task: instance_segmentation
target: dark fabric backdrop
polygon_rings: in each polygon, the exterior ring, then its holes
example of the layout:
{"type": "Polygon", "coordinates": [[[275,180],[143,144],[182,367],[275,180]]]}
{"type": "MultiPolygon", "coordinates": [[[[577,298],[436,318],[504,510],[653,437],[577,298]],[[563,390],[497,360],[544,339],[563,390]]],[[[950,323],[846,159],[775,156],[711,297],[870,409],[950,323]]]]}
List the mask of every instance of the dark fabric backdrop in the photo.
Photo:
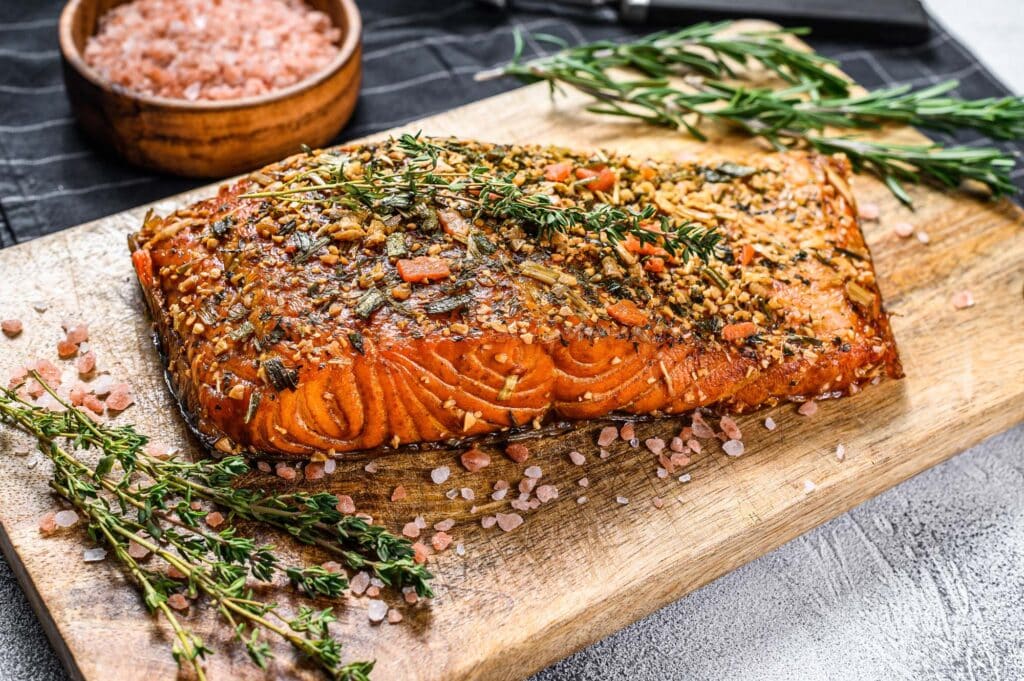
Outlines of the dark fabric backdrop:
{"type": "MultiPolygon", "coordinates": [[[[3,1],[0,7],[0,247],[22,242],[196,186],[201,182],[154,174],[131,167],[90,144],[74,125],[63,90],[55,25],[63,0],[3,1]]],[[[615,25],[611,12],[564,10],[559,14],[522,11],[506,14],[468,0],[433,3],[411,0],[373,0],[360,3],[364,21],[364,84],[356,114],[339,138],[339,142],[387,128],[517,86],[510,78],[480,83],[473,81],[474,72],[503,63],[512,54],[514,28],[557,35],[572,43],[601,38],[620,38],[645,30],[615,25]]],[[[902,48],[874,47],[862,42],[810,41],[821,52],[840,59],[846,72],[868,87],[897,83],[926,85],[948,78],[960,79],[962,96],[981,97],[1005,94],[1006,90],[970,54],[941,27],[936,25],[931,39],[922,45],[902,48]]],[[[528,55],[544,52],[545,46],[529,39],[525,47],[528,55]]],[[[975,133],[967,133],[958,140],[967,144],[986,144],[975,133]]],[[[1019,168],[1014,179],[1024,187],[1024,175],[1019,168]]]]}

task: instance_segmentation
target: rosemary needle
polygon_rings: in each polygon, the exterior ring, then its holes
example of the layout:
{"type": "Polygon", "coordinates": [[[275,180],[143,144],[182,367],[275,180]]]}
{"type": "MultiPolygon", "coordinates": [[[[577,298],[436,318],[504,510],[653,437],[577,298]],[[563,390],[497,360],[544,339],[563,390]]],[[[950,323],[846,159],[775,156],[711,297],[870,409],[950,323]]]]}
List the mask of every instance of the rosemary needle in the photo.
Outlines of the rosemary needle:
{"type": "Polygon", "coordinates": [[[283,614],[277,604],[258,600],[247,586],[249,578],[268,583],[282,572],[297,591],[310,598],[338,598],[348,586],[345,576],[317,566],[282,566],[272,546],[259,545],[229,524],[233,518],[250,519],[285,530],[303,542],[312,543],[339,554],[350,569],[369,569],[393,586],[413,585],[421,595],[430,595],[429,572],[412,560],[411,543],[357,517],[340,514],[334,495],[274,494],[233,486],[250,467],[239,457],[193,462],[157,459],[143,452],[148,439],[131,427],[96,423],[83,412],[61,400],[34,371],[31,376],[62,405],[64,412],[48,411],[22,400],[15,389],[0,388],[0,422],[31,434],[53,465],[52,488],[86,516],[90,537],[108,547],[139,586],[147,608],[165,618],[174,632],[173,656],[180,666],[191,668],[198,679],[206,678],[201,660],[212,652],[178,617],[170,604],[172,596],[204,596],[215,608],[255,664],[265,668],[272,655],[266,636],[278,636],[315,662],[333,679],[341,681],[367,681],[373,662],[341,663],[341,645],[329,632],[335,619],[330,609],[316,610],[302,605],[292,615],[283,614]],[[231,511],[225,528],[217,531],[199,525],[208,513],[193,506],[199,499],[215,503],[231,511]],[[133,554],[132,545],[154,555],[184,578],[183,582],[154,567],[144,565],[133,554]],[[90,466],[75,450],[99,449],[98,462],[90,466]]]}

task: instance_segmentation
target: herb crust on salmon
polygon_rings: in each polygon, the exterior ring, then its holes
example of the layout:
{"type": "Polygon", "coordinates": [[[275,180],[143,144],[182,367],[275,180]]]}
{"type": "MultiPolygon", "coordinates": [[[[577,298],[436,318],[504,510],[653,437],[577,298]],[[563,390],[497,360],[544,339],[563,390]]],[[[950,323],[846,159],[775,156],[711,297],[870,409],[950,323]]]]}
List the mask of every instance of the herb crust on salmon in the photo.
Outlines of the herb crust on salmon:
{"type": "Polygon", "coordinates": [[[309,458],[387,446],[440,441],[541,425],[551,419],[593,419],[613,414],[678,414],[704,405],[739,413],[780,401],[843,396],[882,376],[900,377],[902,372],[841,157],[792,152],[731,162],[643,161],[612,154],[405,136],[382,143],[311,151],[265,168],[221,189],[217,196],[163,217],[150,216],[130,240],[132,258],[165,355],[169,381],[193,428],[220,451],[309,458]]]}

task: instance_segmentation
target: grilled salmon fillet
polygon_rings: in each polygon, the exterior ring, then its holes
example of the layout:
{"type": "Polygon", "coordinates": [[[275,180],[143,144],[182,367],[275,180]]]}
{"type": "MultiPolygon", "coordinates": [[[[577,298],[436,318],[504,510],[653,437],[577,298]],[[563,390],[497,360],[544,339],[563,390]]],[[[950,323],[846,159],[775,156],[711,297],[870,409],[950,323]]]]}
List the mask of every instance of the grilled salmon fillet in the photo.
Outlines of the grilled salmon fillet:
{"type": "Polygon", "coordinates": [[[847,182],[849,168],[844,159],[799,152],[758,156],[742,163],[645,161],[618,155],[407,136],[378,144],[313,151],[287,159],[221,188],[216,196],[164,217],[150,216],[130,241],[133,262],[156,327],[171,386],[193,428],[212,446],[224,452],[308,458],[374,448],[450,440],[567,419],[590,419],[617,413],[668,416],[707,406],[740,413],[780,401],[844,396],[881,377],[901,377],[901,366],[847,182]]]}

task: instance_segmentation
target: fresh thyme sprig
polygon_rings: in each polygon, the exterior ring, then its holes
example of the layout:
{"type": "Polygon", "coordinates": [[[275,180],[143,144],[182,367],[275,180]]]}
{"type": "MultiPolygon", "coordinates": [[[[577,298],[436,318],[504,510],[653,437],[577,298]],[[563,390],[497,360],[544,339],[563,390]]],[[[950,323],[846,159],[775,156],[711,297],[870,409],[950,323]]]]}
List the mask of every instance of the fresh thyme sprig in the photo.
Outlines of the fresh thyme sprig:
{"type": "MultiPolygon", "coordinates": [[[[722,239],[719,233],[692,222],[677,223],[664,216],[656,229],[648,226],[657,213],[653,205],[640,210],[623,209],[607,203],[596,203],[590,208],[559,205],[556,199],[548,194],[527,192],[514,182],[515,172],[498,173],[483,165],[472,166],[467,172],[451,171],[441,163],[443,153],[466,151],[456,142],[438,143],[417,135],[402,134],[395,143],[407,156],[400,167],[380,170],[368,164],[359,178],[351,179],[346,176],[347,157],[334,156],[335,161],[297,176],[285,189],[244,194],[241,198],[264,198],[312,203],[340,204],[355,209],[368,209],[377,213],[413,212],[430,203],[442,206],[465,205],[479,215],[535,227],[542,237],[579,227],[613,245],[631,235],[645,243],[657,243],[672,255],[710,260],[722,239]]],[[[579,180],[578,184],[584,188],[588,180],[579,180]]]]}
{"type": "Polygon", "coordinates": [[[524,43],[521,33],[515,33],[514,57],[508,65],[478,74],[477,79],[482,80],[505,75],[515,76],[527,81],[547,80],[542,73],[568,63],[577,65],[581,71],[590,70],[602,73],[613,68],[631,68],[659,81],[674,75],[696,74],[717,79],[738,77],[751,64],[757,64],[793,84],[816,81],[824,94],[840,96],[848,93],[850,84],[835,68],[836,62],[820,55],[793,47],[784,40],[787,35],[803,35],[809,33],[809,28],[794,28],[734,33],[724,33],[733,23],[729,21],[700,23],[672,32],[659,32],[624,43],[601,41],[571,47],[559,38],[541,34],[534,37],[558,44],[563,49],[555,55],[523,63],[522,58],[524,43]]]}
{"type": "Polygon", "coordinates": [[[192,505],[199,500],[214,502],[229,510],[229,518],[248,518],[283,529],[302,541],[315,544],[340,555],[351,569],[369,568],[389,585],[413,585],[421,595],[430,595],[429,572],[413,562],[410,543],[358,518],[339,513],[334,495],[271,494],[232,486],[250,469],[240,457],[192,462],[154,458],[142,450],[148,439],[132,427],[95,423],[86,414],[62,401],[34,371],[32,376],[65,408],[63,412],[48,411],[24,401],[12,389],[0,388],[0,421],[35,436],[40,450],[53,462],[52,488],[86,516],[92,539],[108,546],[142,590],[147,609],[161,614],[169,623],[177,639],[172,651],[178,664],[192,668],[198,679],[206,678],[201,659],[212,652],[198,636],[185,627],[167,601],[174,593],[205,596],[216,608],[256,664],[264,668],[272,655],[263,635],[277,635],[316,662],[334,679],[345,681],[367,681],[373,662],[340,663],[341,645],[330,635],[329,624],[335,620],[330,609],[314,610],[302,605],[294,616],[283,615],[276,604],[256,600],[247,585],[248,576],[265,583],[282,571],[296,590],[309,597],[339,597],[347,586],[345,576],[317,566],[281,566],[272,546],[261,546],[229,524],[218,532],[199,525],[206,513],[192,505]],[[159,558],[183,576],[183,583],[156,569],[142,565],[129,548],[134,544],[159,558]],[[99,449],[99,460],[93,466],[75,454],[76,450],[99,449]]]}
{"type": "MultiPolygon", "coordinates": [[[[829,82],[787,73],[792,86],[782,89],[729,85],[718,80],[692,76],[680,84],[665,77],[679,72],[644,64],[631,64],[624,57],[606,58],[601,56],[605,43],[595,43],[522,64],[517,57],[501,71],[526,82],[548,81],[553,90],[564,84],[593,97],[592,112],[632,118],[685,131],[699,140],[706,139],[699,126],[703,119],[717,120],[755,137],[762,137],[779,150],[804,146],[828,153],[842,150],[856,168],[877,174],[903,203],[911,203],[902,183],[929,180],[953,187],[968,179],[984,183],[997,196],[1017,191],[1010,175],[1015,157],[994,148],[952,147],[894,144],[826,135],[826,128],[866,130],[890,123],[914,125],[947,132],[969,128],[998,139],[1024,138],[1024,97],[1010,97],[972,101],[947,96],[958,84],[953,80],[916,91],[901,86],[856,96],[829,89],[829,82]],[[627,66],[645,77],[634,77],[614,71],[627,66]]],[[[629,54],[634,44],[649,49],[649,38],[619,46],[621,54],[629,54]]],[[[722,73],[694,67],[691,72],[718,77],[722,73]]],[[[672,61],[672,52],[660,59],[672,61]]]]}

